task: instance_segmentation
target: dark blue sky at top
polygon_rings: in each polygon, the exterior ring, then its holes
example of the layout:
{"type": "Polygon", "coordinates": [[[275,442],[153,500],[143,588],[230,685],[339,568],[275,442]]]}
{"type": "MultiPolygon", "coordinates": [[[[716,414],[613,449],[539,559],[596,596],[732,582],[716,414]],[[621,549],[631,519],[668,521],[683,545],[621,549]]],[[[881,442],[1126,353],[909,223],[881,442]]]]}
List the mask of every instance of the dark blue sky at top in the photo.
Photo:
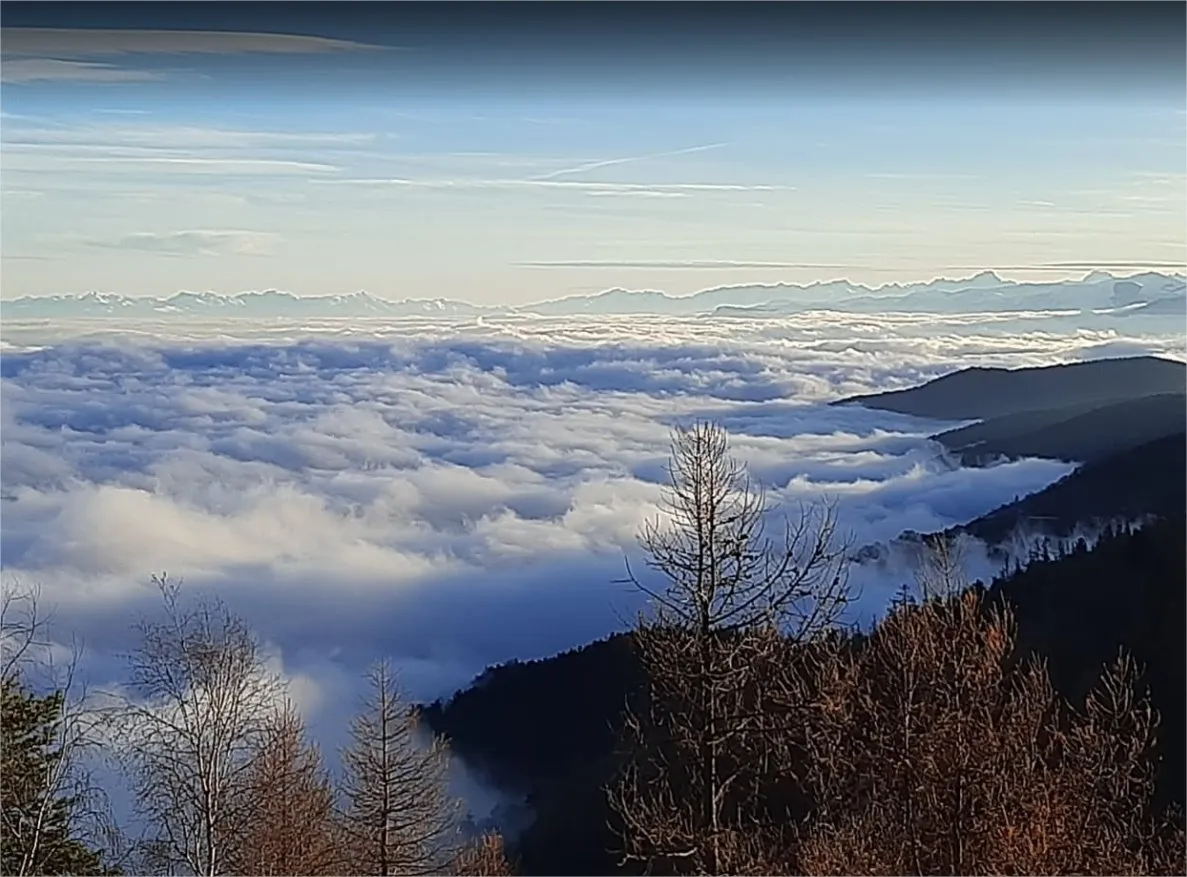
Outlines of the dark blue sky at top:
{"type": "Polygon", "coordinates": [[[212,78],[196,78],[194,86],[209,91],[241,89],[246,77],[256,89],[354,88],[429,93],[455,89],[630,95],[659,91],[670,97],[727,92],[741,100],[777,97],[786,90],[827,96],[909,91],[925,96],[954,90],[1019,97],[1182,99],[1187,69],[1183,35],[1187,20],[1183,3],[694,3],[238,3],[7,3],[3,4],[3,27],[176,29],[299,34],[357,41],[387,47],[388,51],[316,57],[264,57],[247,54],[185,58],[158,56],[151,64],[194,69],[212,78]]]}

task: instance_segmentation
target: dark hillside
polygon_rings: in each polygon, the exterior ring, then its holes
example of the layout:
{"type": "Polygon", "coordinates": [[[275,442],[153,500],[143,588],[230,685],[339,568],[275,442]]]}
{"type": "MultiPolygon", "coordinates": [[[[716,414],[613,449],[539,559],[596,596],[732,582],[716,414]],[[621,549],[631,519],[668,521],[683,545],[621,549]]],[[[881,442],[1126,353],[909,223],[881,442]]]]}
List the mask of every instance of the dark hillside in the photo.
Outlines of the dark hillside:
{"type": "Polygon", "coordinates": [[[960,456],[966,464],[980,464],[1003,456],[1008,458],[1041,457],[1081,462],[1099,460],[1132,447],[1181,432],[1187,427],[1187,395],[1166,393],[1141,397],[1094,407],[1092,403],[1003,416],[939,434],[935,438],[960,456]]]}
{"type": "Polygon", "coordinates": [[[969,368],[949,374],[912,389],[850,397],[832,404],[855,404],[918,416],[952,420],[985,419],[1023,412],[1093,403],[1101,404],[1163,393],[1187,393],[1187,367],[1181,362],[1150,356],[1098,360],[1047,367],[1010,369],[992,368],[969,368]]]}
{"type": "Polygon", "coordinates": [[[1105,535],[1090,552],[1082,543],[1066,555],[1031,563],[1028,568],[990,586],[991,599],[1008,601],[1015,607],[1021,648],[1046,657],[1055,687],[1074,703],[1080,703],[1103,669],[1124,647],[1145,669],[1145,681],[1162,720],[1160,746],[1163,763],[1159,777],[1159,799],[1184,802],[1187,740],[1187,599],[1187,564],[1185,523],[1181,506],[1179,515],[1133,532],[1115,531],[1105,535]]]}
{"type": "MultiPolygon", "coordinates": [[[[500,666],[484,674],[479,685],[425,711],[430,727],[450,737],[455,751],[470,764],[481,765],[502,788],[526,793],[538,817],[511,846],[523,874],[609,874],[617,870],[603,789],[614,776],[623,705],[641,681],[628,636],[622,635],[544,661],[500,666]]],[[[1185,609],[1184,594],[1187,583],[1184,524],[1181,505],[1176,517],[1135,532],[1113,531],[1091,550],[1085,545],[994,582],[989,589],[992,600],[1008,600],[1016,607],[1021,647],[1048,659],[1054,683],[1064,696],[1077,701],[1123,645],[1144,664],[1155,704],[1163,716],[1163,763],[1158,784],[1161,800],[1184,800],[1185,609]]]]}
{"type": "Polygon", "coordinates": [[[1081,466],[1068,476],[1040,491],[1003,506],[954,530],[966,532],[992,545],[1001,544],[1018,525],[1027,525],[1057,537],[1069,536],[1079,524],[1107,523],[1118,520],[1136,520],[1147,515],[1170,517],[1182,514],[1187,505],[1187,434],[1180,432],[1081,466]]]}
{"type": "Polygon", "coordinates": [[[526,798],[536,818],[512,845],[524,874],[573,874],[612,873],[616,864],[607,851],[615,840],[606,825],[610,814],[602,789],[614,772],[615,754],[622,730],[621,716],[628,694],[641,685],[641,673],[628,635],[617,635],[545,660],[506,664],[489,669],[475,684],[444,703],[434,703],[423,714],[431,729],[448,737],[454,750],[503,789],[526,798]]]}

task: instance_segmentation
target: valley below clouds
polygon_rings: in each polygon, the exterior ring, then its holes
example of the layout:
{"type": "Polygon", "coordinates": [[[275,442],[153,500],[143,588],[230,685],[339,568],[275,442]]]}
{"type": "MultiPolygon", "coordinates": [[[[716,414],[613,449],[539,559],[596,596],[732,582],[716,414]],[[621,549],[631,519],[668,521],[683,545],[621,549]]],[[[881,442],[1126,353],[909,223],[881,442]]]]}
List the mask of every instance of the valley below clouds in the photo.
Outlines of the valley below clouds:
{"type": "MultiPolygon", "coordinates": [[[[2,549],[4,582],[38,585],[62,643],[77,634],[93,684],[117,680],[136,614],[157,607],[149,576],[166,571],[195,589],[214,589],[265,637],[312,727],[333,736],[367,662],[390,655],[412,697],[446,696],[495,662],[543,657],[625,628],[641,604],[622,578],[640,525],[657,511],[671,426],[697,418],[715,419],[730,429],[735,453],[786,509],[827,498],[836,501],[841,527],[859,546],[963,523],[1069,474],[1074,464],[1031,458],[984,468],[963,468],[928,436],[956,424],[827,403],[849,395],[911,386],[972,365],[1016,367],[1146,352],[1182,358],[1182,335],[1128,335],[1070,326],[1044,314],[887,315],[812,312],[765,320],[643,316],[277,321],[5,322],[2,367],[2,549]]],[[[879,612],[903,580],[884,564],[854,567],[863,613],[879,612]]]]}

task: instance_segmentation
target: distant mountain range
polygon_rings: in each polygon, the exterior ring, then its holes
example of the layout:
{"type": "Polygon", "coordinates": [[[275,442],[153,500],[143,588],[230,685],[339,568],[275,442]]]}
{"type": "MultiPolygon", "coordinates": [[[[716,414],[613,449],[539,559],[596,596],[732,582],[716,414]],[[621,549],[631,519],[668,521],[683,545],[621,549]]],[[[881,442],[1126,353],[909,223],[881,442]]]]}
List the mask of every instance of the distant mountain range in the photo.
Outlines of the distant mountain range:
{"type": "Polygon", "coordinates": [[[129,297],[111,293],[90,292],[86,294],[24,297],[0,303],[0,315],[8,319],[73,319],[220,318],[235,317],[263,319],[404,316],[469,316],[492,310],[460,302],[442,299],[389,301],[363,292],[341,295],[305,297],[274,290],[261,292],[247,292],[229,296],[212,293],[182,292],[167,298],[129,297]]]}
{"type": "Polygon", "coordinates": [[[1022,283],[1004,279],[988,270],[966,279],[940,279],[924,283],[869,287],[840,280],[806,285],[780,284],[717,287],[686,296],[671,296],[663,292],[614,289],[593,295],[574,296],[515,307],[486,307],[450,299],[385,299],[366,292],[325,296],[300,296],[276,290],[225,295],[184,291],[166,298],[129,297],[113,293],[90,292],[79,295],[31,296],[0,302],[0,315],[7,319],[178,318],[337,318],[507,315],[596,316],[643,314],[678,316],[706,315],[752,318],[775,317],[807,311],[957,313],[1049,310],[1083,312],[1103,311],[1117,317],[1149,316],[1172,317],[1187,314],[1187,284],[1183,275],[1147,273],[1122,279],[1097,271],[1076,282],[1022,283]]]}

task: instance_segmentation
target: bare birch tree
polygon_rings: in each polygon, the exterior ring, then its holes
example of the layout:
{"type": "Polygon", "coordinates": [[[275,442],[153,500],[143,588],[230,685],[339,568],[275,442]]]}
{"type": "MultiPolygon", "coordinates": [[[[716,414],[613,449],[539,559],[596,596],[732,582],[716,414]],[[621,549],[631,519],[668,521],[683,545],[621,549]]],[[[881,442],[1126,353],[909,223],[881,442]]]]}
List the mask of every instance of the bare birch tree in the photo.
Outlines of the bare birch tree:
{"type": "Polygon", "coordinates": [[[255,759],[264,746],[283,685],[269,670],[258,639],[248,625],[217,599],[205,598],[183,607],[179,586],[163,577],[153,579],[162,594],[164,617],[161,621],[142,620],[137,626],[142,641],[129,657],[131,698],[126,698],[119,725],[139,808],[157,835],[151,846],[153,865],[177,874],[179,868],[206,877],[228,873],[227,856],[247,822],[250,798],[244,790],[255,759]]]}
{"type": "Polygon", "coordinates": [[[777,533],[770,530],[773,507],[730,452],[727,433],[717,425],[701,423],[674,431],[669,468],[670,484],[663,496],[664,517],[645,524],[639,538],[649,568],[661,581],[654,585],[628,570],[629,580],[650,599],[650,612],[639,617],[634,639],[649,682],[645,706],[627,713],[627,732],[635,755],[610,793],[627,857],[653,868],[707,874],[728,873],[742,864],[731,852],[749,851],[754,843],[745,835],[760,816],[762,779],[768,766],[765,739],[771,732],[761,701],[765,678],[782,664],[788,645],[807,642],[833,627],[851,598],[845,570],[846,546],[838,539],[834,509],[826,504],[800,507],[797,518],[785,518],[777,533]]]}
{"type": "Polygon", "coordinates": [[[0,677],[6,679],[19,677],[23,670],[32,663],[36,663],[50,645],[46,632],[48,620],[39,609],[40,593],[38,588],[6,583],[0,595],[0,677]]]}
{"type": "Polygon", "coordinates": [[[372,691],[351,723],[351,744],[343,751],[344,833],[350,852],[350,873],[361,875],[417,875],[438,873],[448,868],[460,844],[460,804],[448,792],[448,751],[441,738],[433,738],[426,747],[418,738],[418,717],[400,697],[392,668],[385,661],[374,666],[368,676],[372,691]]]}

